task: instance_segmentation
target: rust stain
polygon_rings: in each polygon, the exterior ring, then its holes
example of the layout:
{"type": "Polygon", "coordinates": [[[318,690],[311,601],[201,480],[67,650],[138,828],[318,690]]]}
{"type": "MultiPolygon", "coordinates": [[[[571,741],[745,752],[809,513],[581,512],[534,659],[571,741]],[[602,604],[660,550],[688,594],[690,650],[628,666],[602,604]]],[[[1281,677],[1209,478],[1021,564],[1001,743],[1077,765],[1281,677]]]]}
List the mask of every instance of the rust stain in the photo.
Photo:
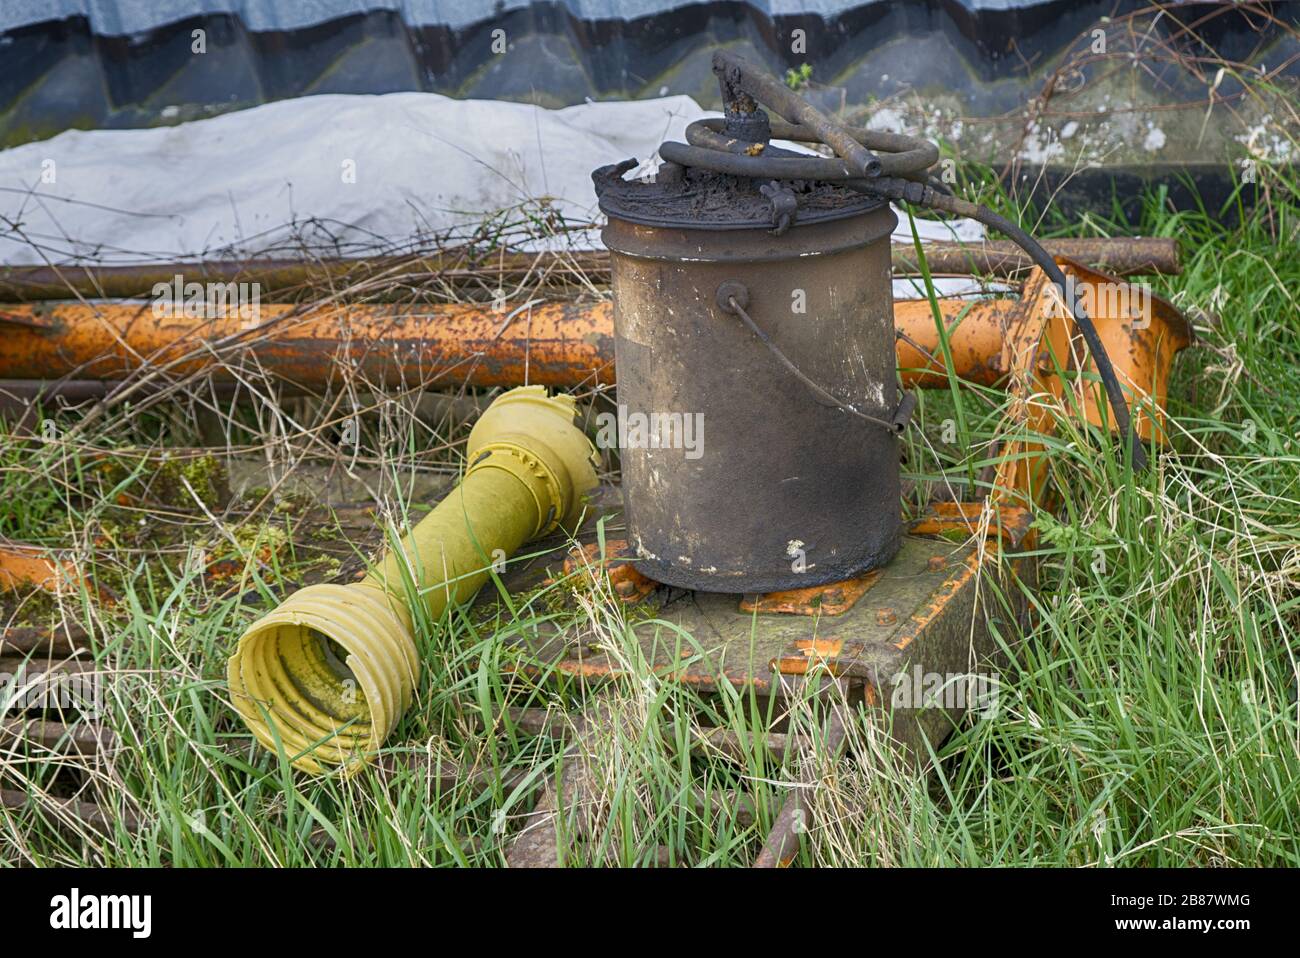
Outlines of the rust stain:
{"type": "Polygon", "coordinates": [[[739,611],[749,614],[756,613],[764,614],[775,613],[811,616],[820,615],[839,615],[850,610],[877,581],[880,574],[879,570],[874,570],[861,576],[839,582],[793,590],[786,590],[744,597],[739,604],[739,611]]]}
{"type": "Polygon", "coordinates": [[[844,639],[832,639],[804,638],[795,640],[794,647],[799,651],[811,656],[832,656],[840,654],[844,646],[844,639]]]}
{"type": "Polygon", "coordinates": [[[605,553],[602,558],[599,542],[573,548],[563,562],[563,571],[567,576],[586,568],[602,568],[619,600],[626,604],[634,604],[643,601],[653,594],[660,584],[642,573],[632,564],[635,554],[626,540],[613,539],[605,541],[605,553]]]}
{"type": "Polygon", "coordinates": [[[929,601],[906,621],[898,633],[894,645],[898,650],[903,650],[924,633],[952,600],[974,576],[980,564],[980,556],[977,550],[968,556],[957,573],[946,580],[935,592],[929,601]]]}
{"type": "Polygon", "coordinates": [[[14,325],[42,331],[47,331],[53,328],[53,324],[39,316],[38,310],[34,307],[21,313],[10,311],[0,312],[0,324],[14,325]]]}
{"type": "Polygon", "coordinates": [[[793,653],[787,653],[771,661],[770,665],[771,671],[787,675],[804,675],[817,666],[827,668],[834,674],[839,674],[839,664],[836,660],[844,651],[845,643],[844,639],[829,639],[804,638],[793,641],[793,653]]]}
{"type": "MultiPolygon", "coordinates": [[[[942,502],[932,504],[925,515],[911,524],[910,531],[916,535],[945,535],[951,531],[972,536],[979,531],[985,508],[984,502],[942,502]]],[[[1024,507],[995,504],[986,529],[987,536],[999,538],[1007,547],[1016,548],[1026,541],[1033,519],[1033,511],[1024,507]]]]}

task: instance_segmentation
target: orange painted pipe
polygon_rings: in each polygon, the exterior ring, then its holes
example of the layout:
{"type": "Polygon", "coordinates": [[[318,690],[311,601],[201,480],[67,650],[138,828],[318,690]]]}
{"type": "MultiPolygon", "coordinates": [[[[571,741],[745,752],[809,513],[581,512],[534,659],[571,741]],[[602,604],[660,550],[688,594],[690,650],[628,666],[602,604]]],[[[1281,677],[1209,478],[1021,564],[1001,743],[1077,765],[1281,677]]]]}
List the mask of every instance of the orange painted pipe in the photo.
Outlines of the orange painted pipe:
{"type": "Polygon", "coordinates": [[[117,600],[110,590],[98,586],[80,571],[74,562],[57,560],[47,549],[19,543],[0,543],[0,591],[21,591],[28,587],[35,587],[56,594],[64,590],[75,591],[83,588],[106,604],[117,600]]]}
{"type": "Polygon", "coordinates": [[[212,369],[218,381],[234,379],[230,368],[261,369],[281,380],[309,388],[322,388],[350,370],[387,386],[433,384],[441,380],[481,387],[532,384],[569,387],[585,383],[614,382],[611,305],[551,303],[513,313],[478,304],[417,307],[390,305],[316,305],[262,304],[252,318],[241,317],[236,310],[212,317],[156,316],[151,303],[127,303],[0,305],[0,378],[21,379],[43,378],[118,379],[148,364],[178,375],[212,369]]]}
{"type": "MultiPolygon", "coordinates": [[[[511,387],[525,382],[563,388],[614,384],[612,304],[549,303],[513,312],[481,304],[418,307],[387,305],[334,305],[319,307],[263,304],[254,321],[234,315],[209,318],[155,316],[150,304],[130,303],[0,305],[0,379],[120,379],[147,364],[180,375],[213,368],[218,381],[235,378],[223,365],[259,369],[298,386],[320,389],[349,369],[385,386],[452,383],[481,387],[511,387]]],[[[974,301],[940,300],[946,326],[961,321],[952,332],[950,346],[958,377],[989,385],[999,380],[1001,339],[1023,307],[1016,299],[974,301]]],[[[915,300],[895,303],[899,363],[905,385],[929,386],[946,384],[936,328],[927,301],[915,300]]]]}
{"type": "MultiPolygon", "coordinates": [[[[310,390],[320,390],[352,371],[378,387],[460,385],[509,388],[527,383],[559,388],[610,386],[615,383],[612,304],[606,301],[587,304],[561,302],[498,310],[487,303],[423,306],[335,304],[321,305],[262,304],[251,318],[233,309],[215,317],[158,315],[151,303],[79,303],[0,305],[0,379],[119,379],[148,365],[177,376],[211,369],[217,381],[231,381],[241,366],[310,390]]],[[[956,377],[989,387],[1004,381],[1016,361],[1005,347],[1030,327],[1037,331],[1046,321],[1043,274],[1036,270],[1025,284],[1023,298],[938,301],[956,377]]],[[[1092,317],[1122,380],[1147,392],[1156,384],[1160,409],[1172,356],[1191,341],[1190,327],[1172,305],[1151,296],[1154,324],[1142,330],[1127,315],[1110,314],[1104,297],[1097,296],[1092,317]]],[[[928,300],[899,300],[894,306],[899,374],[904,387],[934,388],[948,385],[939,335],[928,300]]],[[[1090,290],[1121,281],[1062,259],[1062,265],[1090,290]]],[[[1091,406],[1088,419],[1099,421],[1091,406]]]]}

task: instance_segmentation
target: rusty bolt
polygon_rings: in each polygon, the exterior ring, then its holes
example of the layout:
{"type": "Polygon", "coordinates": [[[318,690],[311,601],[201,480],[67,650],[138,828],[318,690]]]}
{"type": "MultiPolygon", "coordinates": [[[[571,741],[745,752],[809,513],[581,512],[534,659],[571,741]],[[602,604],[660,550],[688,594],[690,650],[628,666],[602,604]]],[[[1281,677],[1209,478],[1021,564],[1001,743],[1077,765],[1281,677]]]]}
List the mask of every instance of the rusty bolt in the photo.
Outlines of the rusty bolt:
{"type": "Polygon", "coordinates": [[[616,592],[620,597],[627,598],[634,596],[637,592],[637,588],[635,583],[629,580],[622,580],[616,582],[614,586],[616,592]]]}
{"type": "Polygon", "coordinates": [[[930,557],[927,564],[928,571],[933,572],[938,572],[944,570],[947,565],[947,557],[940,555],[930,557]]]}
{"type": "Polygon", "coordinates": [[[897,614],[893,608],[885,607],[876,610],[876,621],[878,626],[888,626],[897,623],[897,614]]]}

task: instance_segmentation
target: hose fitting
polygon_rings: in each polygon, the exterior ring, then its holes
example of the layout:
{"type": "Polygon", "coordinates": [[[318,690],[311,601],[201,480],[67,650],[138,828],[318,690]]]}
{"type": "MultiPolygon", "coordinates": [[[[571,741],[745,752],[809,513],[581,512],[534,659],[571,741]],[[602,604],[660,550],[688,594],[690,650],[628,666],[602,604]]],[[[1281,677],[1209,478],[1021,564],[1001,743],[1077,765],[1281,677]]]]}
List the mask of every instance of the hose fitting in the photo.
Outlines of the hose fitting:
{"type": "Polygon", "coordinates": [[[547,397],[543,386],[528,386],[502,393],[485,411],[471,432],[467,448],[469,465],[459,485],[358,583],[313,585],[300,590],[246,629],[227,665],[232,702],[258,742],[275,751],[277,737],[293,766],[316,774],[335,764],[356,772],[377,751],[411,703],[420,675],[415,623],[437,620],[451,601],[467,602],[487,580],[494,558],[511,555],[528,540],[562,527],[571,530],[582,514],[583,496],[597,484],[595,448],[577,425],[572,396],[547,397]]]}

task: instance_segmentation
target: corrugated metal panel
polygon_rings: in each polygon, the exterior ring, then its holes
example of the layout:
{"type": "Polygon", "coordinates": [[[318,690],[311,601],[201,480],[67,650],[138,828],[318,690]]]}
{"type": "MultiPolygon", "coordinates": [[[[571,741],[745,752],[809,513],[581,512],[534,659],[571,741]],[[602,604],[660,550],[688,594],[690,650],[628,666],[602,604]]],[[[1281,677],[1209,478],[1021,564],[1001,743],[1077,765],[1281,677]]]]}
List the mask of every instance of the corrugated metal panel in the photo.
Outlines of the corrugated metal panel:
{"type": "MultiPolygon", "coordinates": [[[[0,5],[0,32],[53,20],[84,16],[97,36],[119,36],[146,32],[159,26],[199,16],[224,14],[238,17],[247,29],[260,32],[296,30],[343,17],[378,11],[397,12],[408,26],[446,26],[458,28],[530,6],[532,0],[5,0],[0,5]]],[[[671,0],[561,0],[574,18],[587,21],[630,20],[678,9],[691,4],[671,0]]],[[[769,17],[807,15],[831,18],[881,0],[749,0],[748,5],[769,17]]],[[[1003,10],[1036,6],[1044,0],[952,0],[970,10],[1003,10]]]]}
{"type": "Polygon", "coordinates": [[[1089,181],[1089,193],[1105,209],[1121,174],[1128,177],[1116,195],[1128,196],[1167,169],[1189,174],[1208,196],[1228,195],[1244,162],[1295,162],[1289,110],[1272,102],[1270,88],[1300,81],[1300,3],[1272,3],[1265,18],[1255,4],[1194,4],[1181,19],[1143,0],[820,0],[816,2],[717,0],[687,4],[664,0],[380,0],[0,0],[0,26],[39,19],[43,22],[0,33],[0,148],[51,138],[63,130],[171,125],[278,100],[329,93],[437,92],[461,99],[521,100],[553,108],[602,99],[633,99],[683,94],[716,109],[719,90],[710,66],[713,49],[730,48],[778,74],[808,64],[814,74],[805,95],[824,108],[946,141],[963,161],[992,164],[1009,180],[1037,185],[1021,168],[1044,169],[1043,190],[1089,181]],[[1217,57],[1243,67],[1220,72],[1211,101],[1207,65],[1217,57]],[[194,27],[205,30],[204,56],[192,50],[194,27]],[[1110,45],[1103,57],[1091,49],[1099,30],[1110,45]],[[796,28],[806,34],[806,48],[791,46],[796,28]],[[507,33],[506,51],[494,43],[498,27],[507,33]],[[1195,14],[1195,38],[1180,23],[1195,14]]]}

